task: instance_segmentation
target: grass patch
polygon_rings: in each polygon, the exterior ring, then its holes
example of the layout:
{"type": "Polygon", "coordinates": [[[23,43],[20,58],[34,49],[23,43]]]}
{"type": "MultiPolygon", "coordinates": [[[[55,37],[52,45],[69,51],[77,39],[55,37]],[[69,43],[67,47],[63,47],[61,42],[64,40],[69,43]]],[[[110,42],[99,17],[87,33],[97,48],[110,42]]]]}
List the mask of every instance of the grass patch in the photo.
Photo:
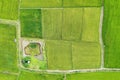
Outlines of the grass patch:
{"type": "Polygon", "coordinates": [[[115,1],[113,0],[109,2],[108,0],[103,1],[105,2],[104,4],[105,6],[104,11],[104,15],[103,30],[103,39],[105,47],[105,58],[104,56],[105,60],[105,67],[114,68],[120,68],[120,29],[119,25],[120,27],[120,21],[119,23],[120,19],[119,17],[120,15],[120,10],[119,10],[120,8],[118,7],[120,4],[120,0],[115,1]]]}
{"type": "Polygon", "coordinates": [[[15,75],[8,74],[4,74],[0,73],[0,80],[17,80],[17,76],[15,75]]]}
{"type": "Polygon", "coordinates": [[[60,70],[58,69],[62,70],[67,69],[71,69],[72,68],[71,53],[71,43],[70,42],[62,41],[54,41],[50,40],[48,41],[47,39],[46,44],[46,51],[48,62],[48,69],[54,69],[52,70],[56,69],[60,70]]]}
{"type": "Polygon", "coordinates": [[[17,27],[8,25],[2,24],[0,24],[0,47],[1,45],[0,52],[0,59],[1,57],[0,62],[0,71],[4,71],[17,72],[18,70],[18,66],[17,68],[18,63],[18,59],[17,50],[16,42],[14,41],[16,38],[16,28],[17,27]]]}
{"type": "Polygon", "coordinates": [[[22,71],[18,80],[26,80],[26,78],[29,80],[63,80],[63,75],[61,74],[50,74],[38,73],[26,71],[22,71]]]}
{"type": "Polygon", "coordinates": [[[100,22],[100,18],[101,8],[84,8],[84,17],[83,30],[82,37],[82,41],[95,42],[99,42],[99,29],[100,25],[99,27],[100,22]]]}
{"type": "Polygon", "coordinates": [[[18,0],[0,0],[0,18],[3,19],[9,19],[14,20],[18,19],[18,3],[19,5],[18,0]]]}
{"type": "Polygon", "coordinates": [[[39,9],[34,9],[36,10],[32,9],[21,9],[21,13],[20,11],[21,15],[20,13],[21,25],[21,33],[22,37],[39,38],[42,38],[42,30],[41,15],[41,10],[39,9]]]}
{"type": "Polygon", "coordinates": [[[62,5],[62,0],[22,0],[21,5],[22,8],[36,8],[47,7],[51,8],[49,7],[61,7],[62,5]]]}
{"type": "Polygon", "coordinates": [[[82,25],[84,25],[82,23],[83,19],[82,21],[83,17],[82,18],[83,14],[83,8],[65,8],[63,11],[63,20],[62,35],[62,39],[65,40],[80,40],[81,36],[82,25]]]}
{"type": "Polygon", "coordinates": [[[89,7],[94,6],[102,6],[102,0],[63,0],[63,6],[66,7],[76,7],[85,6],[83,7],[87,6],[91,6],[89,7]]]}
{"type": "Polygon", "coordinates": [[[43,20],[42,18],[43,22],[42,20],[43,24],[42,27],[43,25],[43,38],[46,39],[61,39],[62,33],[61,34],[62,22],[62,9],[43,9],[42,12],[42,16],[43,20]]]}
{"type": "Polygon", "coordinates": [[[100,49],[101,51],[100,46],[98,43],[90,43],[78,42],[80,43],[76,42],[73,42],[72,47],[72,55],[73,65],[73,69],[83,69],[90,68],[88,69],[93,68],[99,68],[100,66],[101,60],[100,62],[101,58],[101,53],[100,49]]]}
{"type": "Polygon", "coordinates": [[[120,72],[91,72],[93,73],[88,72],[86,73],[79,73],[71,74],[67,74],[67,79],[65,80],[119,80],[120,79],[119,74],[120,76],[120,72]]]}

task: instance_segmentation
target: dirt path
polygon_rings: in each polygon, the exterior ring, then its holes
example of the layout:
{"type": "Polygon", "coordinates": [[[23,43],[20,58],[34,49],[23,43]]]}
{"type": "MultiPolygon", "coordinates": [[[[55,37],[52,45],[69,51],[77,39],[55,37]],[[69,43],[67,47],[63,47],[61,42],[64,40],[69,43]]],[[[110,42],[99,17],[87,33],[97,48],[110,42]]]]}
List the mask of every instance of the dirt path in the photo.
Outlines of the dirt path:
{"type": "Polygon", "coordinates": [[[99,39],[101,47],[101,68],[104,68],[104,47],[102,35],[102,27],[103,21],[104,11],[104,7],[102,7],[101,10],[100,22],[99,29],[99,39]]]}

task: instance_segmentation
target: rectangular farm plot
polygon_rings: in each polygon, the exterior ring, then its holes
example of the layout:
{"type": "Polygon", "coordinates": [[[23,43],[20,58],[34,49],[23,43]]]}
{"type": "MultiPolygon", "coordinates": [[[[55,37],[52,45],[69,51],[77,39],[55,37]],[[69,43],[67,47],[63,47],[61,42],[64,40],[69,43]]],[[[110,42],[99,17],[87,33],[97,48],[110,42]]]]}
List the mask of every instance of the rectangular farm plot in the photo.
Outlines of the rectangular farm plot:
{"type": "Polygon", "coordinates": [[[17,80],[17,75],[5,74],[0,73],[0,80],[17,80]]]}
{"type": "Polygon", "coordinates": [[[48,8],[53,7],[61,7],[62,5],[62,0],[22,0],[21,3],[21,7],[24,8],[35,8],[48,7],[48,8]]]}
{"type": "Polygon", "coordinates": [[[60,70],[58,69],[63,70],[67,70],[72,69],[72,59],[71,52],[72,54],[71,47],[71,43],[66,41],[59,41],[61,40],[56,41],[52,40],[54,41],[50,40],[48,41],[47,39],[46,44],[46,50],[48,62],[48,69],[56,70],[60,70]]]}
{"type": "Polygon", "coordinates": [[[84,20],[83,25],[84,23],[83,28],[82,37],[82,41],[95,42],[99,42],[99,34],[100,22],[100,18],[101,8],[84,8],[84,20]]]}
{"type": "Polygon", "coordinates": [[[21,33],[22,37],[38,38],[42,38],[42,30],[41,15],[41,11],[42,10],[38,9],[33,10],[35,9],[21,9],[20,20],[21,18],[21,33]]]}
{"type": "Polygon", "coordinates": [[[120,72],[111,72],[107,71],[109,72],[93,72],[81,73],[67,74],[66,77],[67,79],[65,80],[120,80],[120,75],[119,77],[120,73],[120,72]]]}
{"type": "Polygon", "coordinates": [[[100,60],[101,56],[101,52],[100,45],[97,43],[90,43],[78,42],[80,43],[76,42],[73,42],[72,47],[72,57],[73,65],[73,69],[86,69],[95,68],[99,68],[100,66],[101,60],[100,62],[101,58],[100,60]]]}
{"type": "Polygon", "coordinates": [[[64,9],[63,10],[63,20],[62,35],[62,39],[65,40],[78,40],[78,42],[81,38],[82,27],[83,23],[82,24],[83,20],[83,16],[82,18],[83,14],[83,8],[66,8],[64,9]]]}
{"type": "Polygon", "coordinates": [[[27,77],[27,80],[63,80],[63,75],[61,74],[48,74],[37,72],[23,71],[22,71],[18,80],[26,80],[27,77]]]}
{"type": "Polygon", "coordinates": [[[0,47],[1,45],[0,52],[0,69],[1,73],[2,71],[17,72],[18,70],[18,58],[17,60],[18,57],[17,52],[17,48],[15,40],[16,38],[16,28],[17,27],[3,24],[0,24],[0,47]]]}
{"type": "Polygon", "coordinates": [[[19,5],[18,0],[0,0],[0,18],[3,19],[9,19],[14,20],[18,19],[18,3],[19,5]]]}
{"type": "Polygon", "coordinates": [[[42,9],[42,24],[43,22],[42,27],[43,31],[42,29],[43,33],[43,38],[46,39],[51,39],[60,40],[62,36],[62,31],[61,33],[62,29],[61,31],[62,27],[62,9],[42,9]]]}
{"type": "Polygon", "coordinates": [[[63,0],[63,6],[66,7],[75,7],[88,6],[101,6],[102,4],[102,0],[63,0]]]}

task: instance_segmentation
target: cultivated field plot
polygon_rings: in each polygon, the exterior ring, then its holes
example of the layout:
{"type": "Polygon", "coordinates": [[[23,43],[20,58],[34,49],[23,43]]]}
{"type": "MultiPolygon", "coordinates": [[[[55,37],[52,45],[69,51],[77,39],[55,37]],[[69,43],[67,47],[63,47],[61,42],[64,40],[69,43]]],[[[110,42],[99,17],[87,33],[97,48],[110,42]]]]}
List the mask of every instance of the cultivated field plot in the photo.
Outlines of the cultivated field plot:
{"type": "Polygon", "coordinates": [[[92,72],[88,72],[86,73],[79,73],[71,74],[67,74],[67,79],[65,80],[120,80],[120,76],[119,78],[120,72],[94,72],[90,73],[92,72]]]}
{"type": "Polygon", "coordinates": [[[37,36],[41,35],[42,38],[46,40],[46,47],[45,47],[48,60],[48,69],[74,69],[93,68],[99,68],[100,66],[100,57],[101,51],[99,43],[99,30],[100,18],[101,8],[99,7],[95,7],[93,8],[73,8],[55,9],[43,9],[39,10],[35,9],[35,11],[33,11],[34,9],[22,9],[22,15],[26,15],[21,18],[24,22],[20,21],[22,22],[22,37],[26,37],[30,36],[36,38],[41,38],[39,37],[35,37],[37,34],[37,36]],[[77,43],[73,44],[71,43],[75,41],[82,41],[79,46],[77,43]],[[39,21],[40,22],[35,21],[31,22],[31,19],[33,20],[37,18],[39,21]],[[33,25],[31,26],[32,22],[34,24],[40,24],[36,26],[33,25]],[[30,14],[32,18],[31,18],[29,19],[30,14]],[[26,11],[25,10],[29,12],[23,13],[26,11]],[[63,59],[64,61],[64,62],[62,61],[63,59]],[[82,43],[85,42],[87,43],[82,43]],[[78,57],[77,59],[75,58],[78,57]],[[90,59],[85,59],[88,58],[90,59]],[[96,59],[95,61],[93,60],[96,59]],[[73,58],[73,62],[72,60],[73,58]]]}
{"type": "Polygon", "coordinates": [[[17,75],[5,74],[0,73],[0,80],[17,80],[17,75]]]}
{"type": "Polygon", "coordinates": [[[61,7],[62,5],[62,0],[22,0],[21,3],[21,8],[36,8],[47,7],[51,8],[49,7],[61,7]]]}
{"type": "Polygon", "coordinates": [[[32,9],[21,9],[20,14],[21,12],[20,16],[21,24],[21,36],[23,37],[38,38],[42,38],[42,30],[41,15],[41,10],[39,9],[34,9],[36,10],[32,9]]]}
{"type": "Polygon", "coordinates": [[[83,41],[94,42],[98,42],[99,40],[99,30],[100,18],[101,8],[99,7],[97,7],[92,8],[72,8],[56,9],[42,9],[42,29],[43,39],[48,39],[59,40],[63,39],[61,40],[79,41],[81,40],[83,41]]]}
{"type": "Polygon", "coordinates": [[[43,38],[46,39],[56,39],[60,40],[62,36],[62,9],[42,9],[42,24],[43,38]]]}
{"type": "Polygon", "coordinates": [[[22,71],[18,80],[26,80],[26,78],[29,80],[63,80],[63,75],[61,74],[49,74],[39,73],[27,71],[22,71]]]}
{"type": "Polygon", "coordinates": [[[55,70],[59,69],[57,70],[69,69],[67,70],[72,69],[72,60],[71,51],[72,53],[71,48],[71,43],[66,41],[61,41],[57,40],[59,41],[52,40],[54,41],[50,40],[47,40],[46,43],[46,51],[48,62],[48,69],[57,69],[55,70]]]}
{"type": "Polygon", "coordinates": [[[17,72],[18,70],[18,66],[17,68],[18,64],[18,61],[17,48],[15,40],[16,38],[16,28],[17,27],[8,25],[2,24],[0,24],[0,47],[1,45],[0,52],[0,71],[4,71],[17,72]]]}
{"type": "Polygon", "coordinates": [[[63,11],[63,20],[62,35],[62,39],[65,40],[76,40],[80,41],[81,36],[82,32],[83,20],[83,8],[64,8],[63,11]]]}
{"type": "Polygon", "coordinates": [[[100,17],[101,13],[100,15],[101,11],[101,8],[84,8],[84,16],[83,21],[84,19],[83,23],[83,27],[82,31],[83,29],[82,33],[83,31],[82,36],[82,41],[95,42],[99,42],[99,36],[100,32],[99,34],[99,29],[100,25],[99,27],[100,23],[100,17]]]}
{"type": "Polygon", "coordinates": [[[0,0],[0,19],[12,19],[13,20],[18,19],[18,0],[0,0]]]}
{"type": "Polygon", "coordinates": [[[116,1],[109,2],[108,0],[105,0],[105,9],[104,13],[105,13],[104,17],[103,30],[103,39],[105,46],[105,58],[104,56],[105,60],[105,67],[114,68],[120,68],[120,20],[119,15],[120,17],[120,7],[118,7],[120,4],[120,0],[116,1]]]}
{"type": "Polygon", "coordinates": [[[73,65],[73,69],[83,69],[90,68],[88,69],[93,68],[100,68],[101,58],[101,52],[100,45],[97,43],[91,43],[77,42],[73,42],[72,45],[72,57],[73,65]]]}
{"type": "Polygon", "coordinates": [[[86,6],[84,7],[89,6],[101,6],[102,4],[102,0],[63,0],[63,6],[66,7],[75,7],[86,6]]]}

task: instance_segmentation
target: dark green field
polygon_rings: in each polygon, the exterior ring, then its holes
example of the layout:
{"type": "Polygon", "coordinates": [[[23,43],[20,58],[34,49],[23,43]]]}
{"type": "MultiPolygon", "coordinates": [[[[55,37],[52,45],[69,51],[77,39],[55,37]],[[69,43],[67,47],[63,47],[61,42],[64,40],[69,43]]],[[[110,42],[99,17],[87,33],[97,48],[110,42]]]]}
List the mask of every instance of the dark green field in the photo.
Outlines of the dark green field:
{"type": "Polygon", "coordinates": [[[42,30],[41,15],[41,10],[39,9],[34,9],[36,10],[32,9],[26,9],[28,10],[24,9],[21,9],[21,13],[20,17],[21,23],[21,36],[23,37],[38,38],[42,38],[42,30]]]}
{"type": "Polygon", "coordinates": [[[16,72],[18,71],[18,60],[17,49],[16,42],[14,41],[16,38],[16,28],[17,27],[8,25],[2,24],[0,24],[0,71],[16,72]]]}
{"type": "Polygon", "coordinates": [[[103,31],[103,39],[105,46],[104,51],[105,49],[105,58],[104,56],[105,60],[105,67],[116,68],[120,68],[120,9],[119,4],[120,6],[120,0],[114,1],[115,0],[108,1],[110,0],[105,0],[104,6],[105,4],[104,16],[103,31]]]}

